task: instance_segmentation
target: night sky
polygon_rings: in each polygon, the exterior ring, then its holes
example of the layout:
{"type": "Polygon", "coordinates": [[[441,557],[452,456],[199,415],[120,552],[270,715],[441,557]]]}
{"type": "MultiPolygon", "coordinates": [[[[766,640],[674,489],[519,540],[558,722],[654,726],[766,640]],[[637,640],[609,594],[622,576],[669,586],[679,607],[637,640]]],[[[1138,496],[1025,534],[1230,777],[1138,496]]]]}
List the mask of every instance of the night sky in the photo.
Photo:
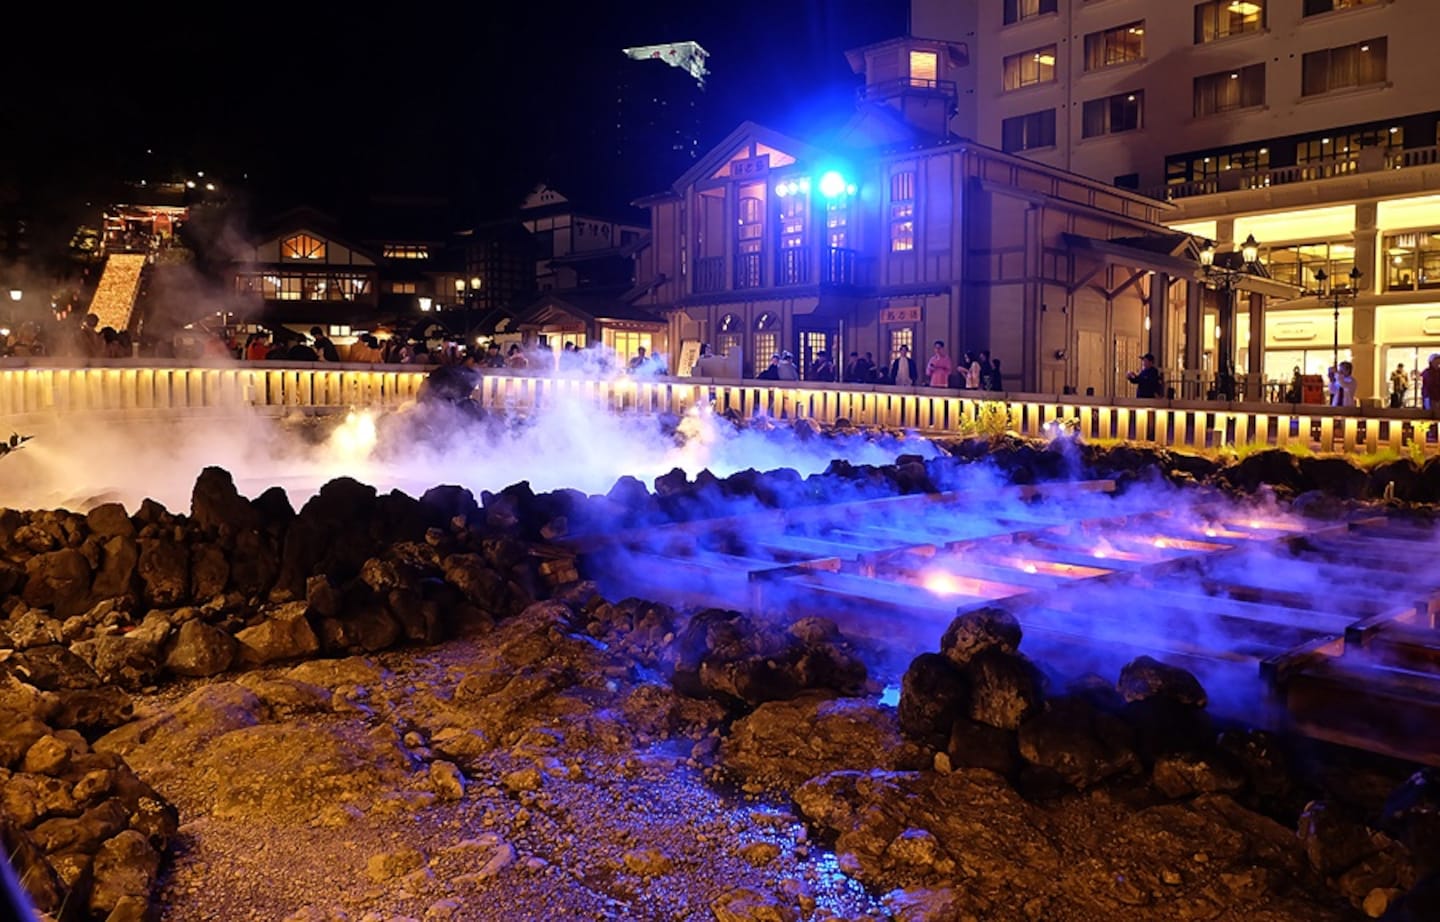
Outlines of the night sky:
{"type": "Polygon", "coordinates": [[[573,110],[586,74],[580,62],[595,50],[694,38],[711,52],[709,139],[719,140],[746,117],[796,132],[850,111],[856,82],[842,56],[845,49],[898,35],[905,30],[907,4],[899,0],[712,0],[697,4],[643,0],[623,4],[531,2],[467,3],[435,13],[418,4],[394,3],[383,15],[331,4],[197,6],[157,15],[144,4],[92,14],[56,4],[7,36],[0,118],[0,201],[103,197],[113,180],[204,169],[222,179],[248,173],[247,188],[266,199],[325,203],[370,192],[445,195],[476,216],[509,209],[546,168],[536,141],[547,122],[585,118],[573,110]]]}

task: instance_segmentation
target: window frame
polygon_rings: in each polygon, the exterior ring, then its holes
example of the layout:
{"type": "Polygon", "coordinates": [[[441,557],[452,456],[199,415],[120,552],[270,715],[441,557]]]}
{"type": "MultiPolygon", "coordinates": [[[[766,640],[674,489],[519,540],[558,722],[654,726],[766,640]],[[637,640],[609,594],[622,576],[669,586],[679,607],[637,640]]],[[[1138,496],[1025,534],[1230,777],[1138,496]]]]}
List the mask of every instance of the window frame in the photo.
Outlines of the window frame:
{"type": "Polygon", "coordinates": [[[1322,97],[1333,93],[1357,90],[1385,85],[1389,82],[1388,63],[1388,36],[1380,36],[1304,53],[1301,62],[1301,99],[1322,97]],[[1347,70],[1346,62],[1336,58],[1353,50],[1355,57],[1353,68],[1356,82],[1335,83],[1336,70],[1347,70]],[[1373,62],[1376,58],[1380,59],[1380,74],[1378,79],[1361,80],[1361,65],[1367,61],[1373,62]],[[1323,88],[1313,88],[1312,79],[1321,73],[1322,67],[1325,79],[1323,88]],[[1359,56],[1373,54],[1375,58],[1364,59],[1359,56]]]}
{"type": "Polygon", "coordinates": [[[1004,0],[1003,13],[1002,17],[1004,25],[1013,25],[1048,15],[1058,14],[1058,0],[1004,0]]]}
{"type": "Polygon", "coordinates": [[[1058,44],[1052,43],[1007,56],[1002,61],[1002,92],[1011,92],[1056,81],[1056,70],[1058,62],[1058,44]],[[1025,80],[1025,64],[1032,61],[1035,63],[1035,79],[1025,80]],[[1040,64],[1040,57],[1048,51],[1050,58],[1050,65],[1040,64]],[[1017,77],[1013,84],[1011,78],[1012,64],[1017,77]],[[1048,66],[1049,76],[1043,76],[1043,69],[1048,66]]]}
{"type": "Polygon", "coordinates": [[[1244,13],[1231,13],[1228,8],[1235,0],[1203,0],[1194,6],[1194,45],[1202,45],[1246,35],[1264,33],[1268,28],[1269,0],[1247,0],[1260,7],[1252,28],[1244,28],[1249,19],[1244,13]],[[1207,14],[1213,34],[1206,37],[1207,14]],[[1229,28],[1238,21],[1240,28],[1229,28]],[[1226,27],[1226,31],[1221,32],[1222,24],[1226,27]]]}
{"type": "Polygon", "coordinates": [[[897,170],[890,178],[890,194],[888,230],[889,248],[890,253],[912,253],[915,248],[916,186],[917,175],[914,169],[897,170]]]}
{"type": "Polygon", "coordinates": [[[1085,101],[1082,107],[1082,118],[1081,134],[1082,140],[1128,133],[1141,130],[1145,127],[1144,108],[1144,90],[1138,90],[1122,92],[1085,101]],[[1128,127],[1115,128],[1117,106],[1123,107],[1134,103],[1135,111],[1134,124],[1128,127]],[[1092,112],[1103,112],[1104,130],[1091,131],[1092,112]],[[1103,109],[1093,108],[1103,105],[1103,109]]]}
{"type": "Polygon", "coordinates": [[[1380,5],[1385,0],[1302,0],[1301,16],[1303,20],[1332,13],[1380,5]],[[1323,8],[1316,8],[1323,4],[1329,4],[1323,8]]]}
{"type": "Polygon", "coordinates": [[[1146,55],[1146,21],[1142,19],[1086,34],[1083,41],[1084,72],[1090,73],[1122,66],[1144,60],[1146,55]],[[1133,41],[1126,36],[1134,36],[1133,41]]]}
{"type": "Polygon", "coordinates": [[[1265,61],[1197,76],[1192,80],[1192,114],[1194,118],[1206,118],[1265,106],[1267,97],[1265,61]],[[1237,103],[1228,106],[1222,102],[1220,89],[1229,87],[1232,81],[1238,81],[1237,103]],[[1246,84],[1258,73],[1259,99],[1247,101],[1246,84]],[[1214,98],[1214,106],[1202,107],[1202,90],[1207,82],[1214,82],[1208,95],[1214,98]]]}
{"type": "Polygon", "coordinates": [[[1056,111],[1053,107],[1004,119],[1001,124],[1002,138],[1002,150],[1009,153],[1055,148],[1057,144],[1057,124],[1056,111]],[[1012,127],[1019,129],[1021,144],[1011,145],[1010,131],[1012,127]],[[1039,135],[1038,143],[1028,143],[1032,134],[1039,135]],[[1045,141],[1047,115],[1048,117],[1048,144],[1045,141]]]}

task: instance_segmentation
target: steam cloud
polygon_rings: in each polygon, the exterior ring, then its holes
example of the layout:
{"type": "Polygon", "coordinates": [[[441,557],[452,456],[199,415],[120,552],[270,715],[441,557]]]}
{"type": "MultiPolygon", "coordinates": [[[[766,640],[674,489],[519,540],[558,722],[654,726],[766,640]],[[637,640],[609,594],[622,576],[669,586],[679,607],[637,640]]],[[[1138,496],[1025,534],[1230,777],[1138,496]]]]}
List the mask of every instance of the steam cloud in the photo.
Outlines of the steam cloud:
{"type": "Polygon", "coordinates": [[[634,476],[647,484],[678,466],[692,476],[707,468],[721,478],[742,469],[794,468],[803,476],[823,470],[836,456],[867,464],[889,464],[901,450],[932,456],[936,450],[925,440],[814,439],[772,438],[757,430],[737,430],[705,409],[693,411],[670,433],[654,417],[607,415],[580,397],[556,400],[526,420],[477,419],[445,405],[412,406],[395,413],[353,412],[335,428],[302,418],[282,419],[237,411],[223,418],[185,417],[124,422],[75,416],[33,432],[36,437],[0,465],[0,506],[15,508],[68,508],[82,511],[102,502],[119,501],[132,510],[148,497],[175,511],[187,511],[193,483],[203,467],[214,464],[231,471],[242,494],[254,496],[271,486],[283,486],[297,508],[330,479],[347,475],[384,491],[395,489],[417,496],[436,484],[459,484],[477,494],[527,480],[537,493],[564,487],[603,494],[623,475],[634,476]]]}

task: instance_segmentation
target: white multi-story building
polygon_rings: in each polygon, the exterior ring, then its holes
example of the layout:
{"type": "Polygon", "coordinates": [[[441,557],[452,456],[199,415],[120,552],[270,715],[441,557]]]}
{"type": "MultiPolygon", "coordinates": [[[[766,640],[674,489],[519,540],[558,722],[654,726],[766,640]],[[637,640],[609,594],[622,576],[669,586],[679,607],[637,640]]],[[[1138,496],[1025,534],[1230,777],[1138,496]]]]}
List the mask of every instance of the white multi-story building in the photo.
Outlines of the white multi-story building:
{"type": "MultiPolygon", "coordinates": [[[[1317,291],[1320,271],[1330,280],[1332,295],[1267,300],[1264,317],[1239,317],[1236,366],[1286,380],[1294,366],[1319,374],[1337,359],[1353,359],[1363,396],[1389,393],[1388,373],[1402,363],[1408,373],[1440,346],[1440,95],[1433,59],[1440,37],[1440,4],[1421,0],[912,0],[913,32],[966,45],[971,66],[958,74],[958,103],[949,127],[955,133],[1032,159],[1174,202],[1171,225],[1217,241],[1222,251],[1253,234],[1270,276],[1308,292],[1317,291]],[[1362,273],[1355,298],[1333,296],[1334,280],[1345,284],[1352,269],[1362,273]]],[[[1206,320],[1202,361],[1216,362],[1215,324],[1206,320]]]]}

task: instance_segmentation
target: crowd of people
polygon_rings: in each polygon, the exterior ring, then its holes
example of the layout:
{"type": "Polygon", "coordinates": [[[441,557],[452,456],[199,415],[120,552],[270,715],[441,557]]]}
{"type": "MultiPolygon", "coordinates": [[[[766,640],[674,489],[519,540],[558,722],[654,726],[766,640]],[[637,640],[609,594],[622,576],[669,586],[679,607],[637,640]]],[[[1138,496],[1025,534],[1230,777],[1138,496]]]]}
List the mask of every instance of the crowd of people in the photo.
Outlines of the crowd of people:
{"type": "MultiPolygon", "coordinates": [[[[937,340],[922,370],[907,345],[900,345],[888,365],[876,363],[873,352],[851,351],[843,367],[837,367],[827,350],[816,351],[803,379],[814,382],[834,382],[909,387],[921,386],[957,390],[1003,391],[1003,379],[999,359],[993,359],[988,351],[962,352],[958,361],[952,359],[943,341],[937,340]]],[[[769,365],[755,377],[762,380],[799,380],[802,376],[791,352],[783,351],[773,355],[769,365]]]]}
{"type": "Polygon", "coordinates": [[[13,329],[0,329],[0,357],[26,357],[51,356],[70,358],[128,358],[136,353],[129,331],[99,326],[99,317],[92,313],[73,320],[59,320],[45,325],[33,320],[23,321],[13,329]]]}

